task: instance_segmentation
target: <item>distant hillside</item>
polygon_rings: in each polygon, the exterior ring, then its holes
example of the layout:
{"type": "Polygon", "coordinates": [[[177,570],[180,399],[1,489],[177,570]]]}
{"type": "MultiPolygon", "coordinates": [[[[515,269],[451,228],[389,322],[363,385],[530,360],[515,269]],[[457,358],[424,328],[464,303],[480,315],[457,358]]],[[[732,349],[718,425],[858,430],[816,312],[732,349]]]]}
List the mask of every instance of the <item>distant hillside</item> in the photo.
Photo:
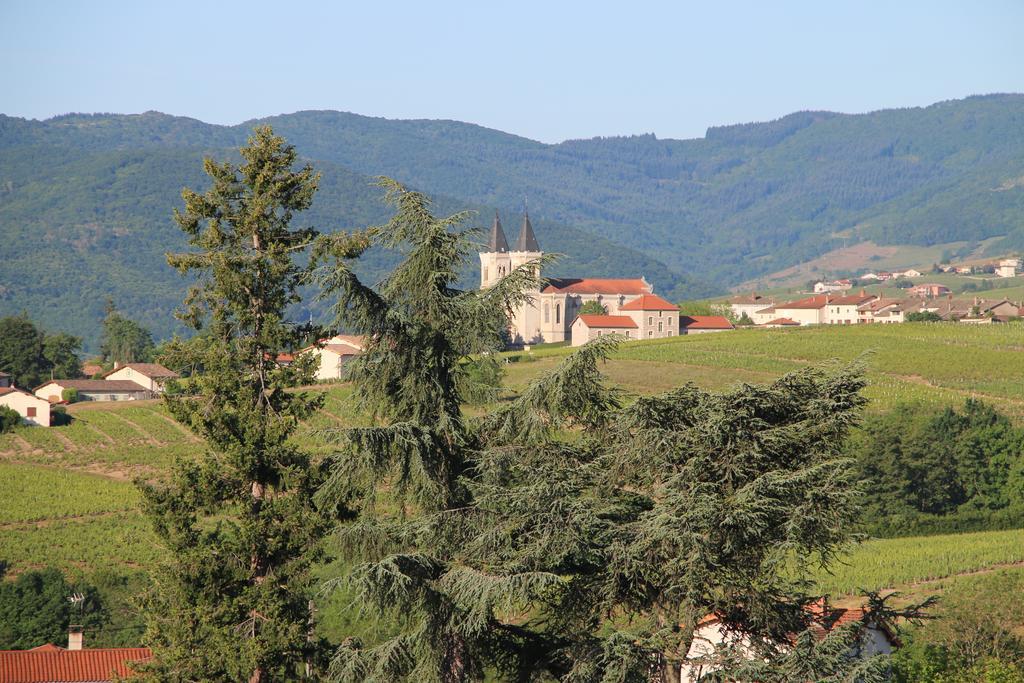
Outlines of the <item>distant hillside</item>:
{"type": "MultiPolygon", "coordinates": [[[[803,111],[772,122],[711,128],[701,140],[659,140],[652,135],[572,141],[549,145],[469,124],[450,121],[395,121],[338,112],[301,112],[266,119],[324,173],[324,188],[308,221],[326,230],[380,221],[386,214],[368,177],[385,173],[439,197],[443,209],[503,207],[507,229],[516,230],[518,209],[527,197],[543,248],[571,255],[554,273],[643,274],[670,297],[699,296],[734,285],[809,260],[837,248],[869,240],[879,245],[931,245],[1003,237],[986,245],[996,254],[1024,247],[1024,95],[991,95],[915,108],[852,115],[803,111]]],[[[109,294],[163,335],[173,327],[169,313],[180,297],[182,282],[162,264],[162,253],[182,244],[169,216],[182,185],[202,186],[199,160],[204,152],[222,156],[242,143],[255,121],[228,127],[153,112],[140,115],[68,115],[40,122],[0,116],[0,314],[25,308],[47,323],[93,336],[104,296],[109,294]]],[[[370,266],[373,275],[386,272],[389,260],[380,254],[370,266]]]]}

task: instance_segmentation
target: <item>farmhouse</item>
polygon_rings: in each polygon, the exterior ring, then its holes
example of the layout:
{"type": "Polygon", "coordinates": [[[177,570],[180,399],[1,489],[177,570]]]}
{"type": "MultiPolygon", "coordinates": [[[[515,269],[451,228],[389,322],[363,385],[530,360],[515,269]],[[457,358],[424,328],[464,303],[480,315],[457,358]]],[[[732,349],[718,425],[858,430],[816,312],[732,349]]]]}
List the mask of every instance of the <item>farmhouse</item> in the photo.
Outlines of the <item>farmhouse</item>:
{"type": "Polygon", "coordinates": [[[774,300],[756,293],[752,293],[748,295],[739,295],[732,298],[729,303],[730,309],[734,316],[739,320],[745,313],[754,323],[758,323],[756,316],[759,311],[774,306],[774,300]]]}
{"type": "Polygon", "coordinates": [[[131,664],[146,661],[153,657],[150,648],[119,648],[85,649],[70,647],[66,649],[50,644],[27,650],[0,650],[0,681],[8,683],[104,683],[131,677],[132,671],[131,664]]]}
{"type": "Polygon", "coordinates": [[[622,335],[629,339],[638,339],[639,329],[633,318],[623,315],[579,314],[571,326],[571,346],[580,346],[597,337],[612,334],[622,335]]]}
{"type": "Polygon", "coordinates": [[[51,423],[49,402],[34,395],[12,386],[0,386],[0,405],[11,409],[17,412],[25,424],[49,427],[51,423]]]}
{"type": "MultiPolygon", "coordinates": [[[[859,622],[864,622],[860,629],[858,642],[850,656],[866,659],[881,654],[890,654],[901,644],[894,631],[889,624],[865,618],[867,613],[861,608],[833,608],[816,605],[810,608],[812,618],[810,629],[817,640],[823,640],[834,630],[850,626],[859,622]]],[[[713,661],[716,646],[726,645],[737,649],[746,656],[753,656],[750,636],[729,631],[717,615],[708,615],[698,622],[686,661],[682,666],[680,680],[684,683],[695,683],[717,669],[713,661]]]]}
{"type": "MultiPolygon", "coordinates": [[[[322,340],[317,344],[301,350],[299,354],[317,354],[319,361],[315,375],[317,380],[322,380],[342,379],[344,371],[344,366],[353,358],[363,352],[365,345],[365,340],[362,336],[342,335],[336,335],[327,339],[322,340]]],[[[281,356],[278,356],[278,362],[282,362],[281,356]]]]}
{"type": "Polygon", "coordinates": [[[913,296],[925,298],[936,298],[950,294],[950,288],[940,284],[928,283],[930,284],[921,284],[910,288],[909,293],[913,296]]]}
{"type": "MultiPolygon", "coordinates": [[[[583,303],[595,300],[604,307],[606,314],[614,316],[629,313],[623,307],[642,295],[652,294],[652,286],[643,278],[551,278],[531,292],[527,301],[512,311],[510,333],[513,345],[567,341],[572,338],[573,324],[583,303]]],[[[524,215],[518,238],[514,246],[510,247],[503,230],[500,218],[496,213],[486,251],[480,253],[481,271],[481,289],[489,288],[521,266],[535,262],[543,256],[528,215],[524,215]]],[[[634,319],[643,338],[657,336],[635,317],[629,316],[634,319]]],[[[667,320],[662,320],[661,336],[668,336],[667,320]]],[[[540,275],[539,266],[535,266],[536,274],[540,275]]],[[[678,328],[673,326],[673,331],[677,333],[678,328]]],[[[656,331],[658,324],[652,323],[656,331]]]]}
{"type": "Polygon", "coordinates": [[[164,384],[167,380],[179,378],[178,374],[157,363],[128,363],[118,367],[104,375],[104,380],[131,380],[153,393],[162,393],[164,389],[164,384]]]}
{"type": "Polygon", "coordinates": [[[770,313],[772,318],[787,318],[803,325],[822,324],[825,320],[825,307],[830,299],[830,295],[824,294],[776,305],[770,313]]]}
{"type": "Polygon", "coordinates": [[[110,401],[140,400],[154,397],[154,393],[136,382],[131,380],[118,380],[68,379],[61,379],[48,381],[35,389],[33,393],[38,397],[53,403],[63,401],[63,393],[65,389],[77,389],[79,400],[110,401]]]}
{"type": "Polygon", "coordinates": [[[681,334],[689,335],[707,333],[721,332],[735,329],[732,323],[724,316],[712,316],[697,315],[693,316],[683,316],[680,320],[680,324],[681,334]]]}
{"type": "Polygon", "coordinates": [[[858,308],[878,298],[874,295],[866,295],[863,291],[858,295],[848,295],[828,299],[824,305],[824,313],[822,322],[829,324],[840,324],[844,325],[857,324],[859,320],[858,308]]]}
{"type": "Polygon", "coordinates": [[[571,326],[571,346],[580,346],[596,336],[607,334],[609,329],[616,329],[618,333],[632,339],[649,339],[675,336],[681,333],[679,326],[681,322],[677,306],[658,296],[651,294],[642,294],[619,308],[619,315],[578,315],[571,326]]]}

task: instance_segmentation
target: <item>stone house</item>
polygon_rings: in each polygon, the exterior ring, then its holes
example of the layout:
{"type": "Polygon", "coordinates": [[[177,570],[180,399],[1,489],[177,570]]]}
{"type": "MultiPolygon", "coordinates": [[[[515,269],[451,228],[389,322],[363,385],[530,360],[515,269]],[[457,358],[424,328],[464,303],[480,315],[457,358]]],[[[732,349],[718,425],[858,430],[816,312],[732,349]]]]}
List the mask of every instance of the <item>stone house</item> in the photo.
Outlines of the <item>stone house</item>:
{"type": "Polygon", "coordinates": [[[50,403],[30,393],[12,386],[2,386],[0,390],[0,405],[16,411],[22,417],[22,422],[26,424],[47,427],[51,426],[50,403]]]}

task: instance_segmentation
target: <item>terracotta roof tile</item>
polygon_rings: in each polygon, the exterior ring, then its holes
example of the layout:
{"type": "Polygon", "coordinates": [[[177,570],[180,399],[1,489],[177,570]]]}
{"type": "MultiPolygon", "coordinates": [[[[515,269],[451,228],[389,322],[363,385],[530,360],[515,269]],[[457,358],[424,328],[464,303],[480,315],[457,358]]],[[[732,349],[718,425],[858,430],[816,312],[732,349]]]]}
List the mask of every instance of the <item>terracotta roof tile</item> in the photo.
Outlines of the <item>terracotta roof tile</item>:
{"type": "Polygon", "coordinates": [[[654,294],[644,294],[620,307],[620,310],[629,311],[637,311],[678,310],[678,306],[654,294]]]}
{"type": "Polygon", "coordinates": [[[550,278],[546,286],[542,289],[542,293],[553,293],[560,292],[565,293],[588,294],[628,295],[637,295],[650,293],[650,285],[642,278],[620,279],[588,278],[550,278]]]}
{"type": "Polygon", "coordinates": [[[149,378],[177,378],[180,376],[173,371],[157,363],[127,363],[106,373],[105,377],[130,367],[134,371],[149,378]]]}
{"type": "Polygon", "coordinates": [[[107,380],[103,379],[99,380],[87,379],[56,379],[44,383],[38,386],[35,390],[42,388],[51,384],[56,384],[63,388],[73,388],[83,391],[146,391],[146,388],[131,380],[107,380]]]}
{"type": "Polygon", "coordinates": [[[767,325],[792,326],[798,326],[801,324],[789,318],[782,317],[774,319],[764,324],[767,325]]]}
{"type": "Polygon", "coordinates": [[[680,316],[680,329],[734,329],[734,327],[728,319],[722,316],[680,316]]]}
{"type": "Polygon", "coordinates": [[[16,651],[10,650],[0,651],[0,681],[7,683],[55,683],[100,682],[111,681],[115,676],[124,677],[131,675],[130,663],[148,661],[153,655],[149,648],[90,649],[70,651],[51,645],[30,650],[16,651]]]}
{"type": "Polygon", "coordinates": [[[819,309],[825,306],[832,299],[827,295],[820,295],[776,305],[775,310],[796,309],[819,309]]]}
{"type": "Polygon", "coordinates": [[[585,314],[578,317],[584,324],[591,328],[612,328],[635,329],[637,326],[634,320],[628,316],[585,314]]]}

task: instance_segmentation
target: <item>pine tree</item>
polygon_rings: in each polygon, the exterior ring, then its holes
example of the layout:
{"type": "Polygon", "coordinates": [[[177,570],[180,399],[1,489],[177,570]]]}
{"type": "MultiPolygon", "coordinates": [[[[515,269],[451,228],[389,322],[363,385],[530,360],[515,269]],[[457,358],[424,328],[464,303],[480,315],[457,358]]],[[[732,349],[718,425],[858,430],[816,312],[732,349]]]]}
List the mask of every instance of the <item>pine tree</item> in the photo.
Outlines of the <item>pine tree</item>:
{"type": "MultiPolygon", "coordinates": [[[[456,276],[474,233],[451,231],[465,216],[436,219],[426,197],[384,180],[398,213],[388,226],[320,247],[337,258],[325,275],[326,292],[336,294],[338,321],[369,336],[368,350],[351,366],[358,398],[374,419],[373,426],[342,431],[319,502],[357,514],[337,529],[338,550],[353,567],[346,580],[370,611],[389,613],[401,625],[393,637],[371,647],[350,638],[335,652],[330,675],[340,681],[477,681],[490,671],[503,681],[677,681],[698,620],[710,613],[754,640],[765,671],[794,671],[789,638],[810,626],[808,567],[829,562],[852,539],[858,501],[850,463],[838,454],[846,433],[858,418],[864,381],[859,368],[806,369],[764,386],[744,385],[720,395],[689,386],[627,403],[602,377],[599,367],[620,342],[605,336],[584,346],[510,402],[477,419],[460,412],[466,359],[497,349],[503,312],[522,301],[537,272],[528,264],[483,293],[456,289],[456,276]],[[361,284],[349,263],[371,245],[402,248],[407,257],[378,291],[361,284]]],[[[846,649],[831,638],[821,644],[805,635],[800,643],[814,652],[803,672],[852,670],[846,649]]],[[[743,670],[723,654],[718,664],[743,670]]]]}
{"type": "Polygon", "coordinates": [[[241,165],[205,160],[204,167],[213,184],[205,194],[184,190],[185,209],[174,216],[195,251],[167,256],[174,268],[197,277],[180,316],[203,334],[167,345],[167,360],[176,367],[199,367],[202,371],[189,379],[190,394],[165,398],[172,416],[204,439],[210,450],[201,458],[177,462],[171,483],[143,486],[148,515],[172,558],[157,577],[155,593],[149,598],[146,640],[156,651],[147,675],[159,681],[244,681],[293,680],[304,676],[307,664],[314,663],[317,646],[310,638],[310,568],[322,523],[311,502],[318,476],[307,455],[287,441],[299,422],[322,404],[322,396],[284,390],[311,375],[308,362],[282,369],[275,362],[276,353],[292,348],[307,332],[286,319],[288,307],[297,302],[309,268],[298,261],[318,234],[312,229],[291,227],[293,214],[310,206],[319,178],[308,165],[296,171],[296,151],[267,127],[260,127],[241,150],[241,165]]]}

